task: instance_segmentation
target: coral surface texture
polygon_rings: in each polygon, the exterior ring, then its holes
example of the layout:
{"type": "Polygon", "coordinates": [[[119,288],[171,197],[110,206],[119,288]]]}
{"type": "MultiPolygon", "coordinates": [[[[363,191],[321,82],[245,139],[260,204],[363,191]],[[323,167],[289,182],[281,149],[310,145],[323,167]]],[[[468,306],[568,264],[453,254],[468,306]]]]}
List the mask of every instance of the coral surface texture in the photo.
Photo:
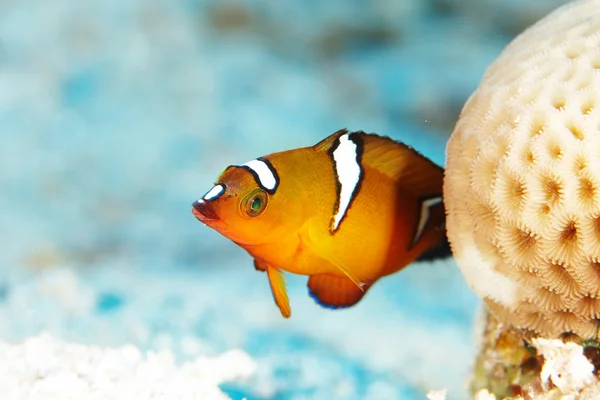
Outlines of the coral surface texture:
{"type": "Polygon", "coordinates": [[[600,303],[600,95],[600,0],[583,0],[563,6],[518,36],[487,70],[479,87],[467,102],[448,144],[446,177],[444,190],[448,214],[448,232],[457,262],[467,282],[501,321],[550,337],[570,332],[587,339],[598,338],[600,303]]]}

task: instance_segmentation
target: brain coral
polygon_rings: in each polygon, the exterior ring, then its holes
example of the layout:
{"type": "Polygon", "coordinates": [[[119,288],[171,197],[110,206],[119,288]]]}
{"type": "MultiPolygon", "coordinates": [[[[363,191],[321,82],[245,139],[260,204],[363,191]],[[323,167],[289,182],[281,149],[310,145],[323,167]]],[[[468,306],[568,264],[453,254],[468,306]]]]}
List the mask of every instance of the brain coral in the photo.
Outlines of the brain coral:
{"type": "Polygon", "coordinates": [[[487,70],[480,85],[466,104],[448,144],[444,194],[448,217],[447,224],[448,236],[458,265],[471,288],[483,298],[488,307],[501,321],[548,336],[555,336],[565,332],[573,332],[585,338],[598,338],[600,316],[600,0],[585,0],[571,3],[558,9],[517,37],[487,70]]]}

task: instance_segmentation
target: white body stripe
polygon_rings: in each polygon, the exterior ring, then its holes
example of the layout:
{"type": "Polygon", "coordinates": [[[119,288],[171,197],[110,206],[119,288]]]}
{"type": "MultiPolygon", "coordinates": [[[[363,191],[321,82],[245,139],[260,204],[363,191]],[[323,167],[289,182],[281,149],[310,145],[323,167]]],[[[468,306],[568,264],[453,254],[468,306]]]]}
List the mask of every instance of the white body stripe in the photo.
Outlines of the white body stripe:
{"type": "Polygon", "coordinates": [[[277,185],[277,179],[275,175],[269,166],[265,162],[261,160],[255,159],[242,165],[249,168],[255,172],[258,177],[260,185],[262,185],[265,189],[270,190],[274,190],[277,185]]]}
{"type": "Polygon", "coordinates": [[[347,212],[355,190],[359,183],[361,178],[361,167],[358,161],[358,147],[356,143],[349,139],[349,135],[345,134],[339,137],[339,145],[333,152],[333,158],[335,162],[336,175],[339,183],[340,191],[338,195],[338,206],[333,217],[333,231],[337,230],[342,219],[347,212]]]}
{"type": "Polygon", "coordinates": [[[429,220],[431,207],[435,206],[441,203],[443,199],[440,195],[439,197],[435,197],[424,200],[421,204],[420,216],[416,232],[412,242],[411,247],[415,245],[420,238],[429,220]]]}
{"type": "Polygon", "coordinates": [[[209,201],[213,200],[217,198],[224,193],[225,189],[223,185],[219,184],[217,184],[210,190],[205,194],[201,200],[209,201]]]}

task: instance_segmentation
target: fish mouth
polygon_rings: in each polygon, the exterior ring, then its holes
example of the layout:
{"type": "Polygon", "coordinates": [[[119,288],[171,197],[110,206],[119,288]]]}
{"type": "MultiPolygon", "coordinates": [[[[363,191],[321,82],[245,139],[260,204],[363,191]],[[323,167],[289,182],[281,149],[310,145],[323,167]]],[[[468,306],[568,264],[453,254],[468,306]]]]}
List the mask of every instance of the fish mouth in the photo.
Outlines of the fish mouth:
{"type": "Polygon", "coordinates": [[[192,204],[192,213],[200,222],[205,223],[211,221],[218,220],[219,218],[215,212],[212,206],[203,200],[198,200],[192,204]]]}

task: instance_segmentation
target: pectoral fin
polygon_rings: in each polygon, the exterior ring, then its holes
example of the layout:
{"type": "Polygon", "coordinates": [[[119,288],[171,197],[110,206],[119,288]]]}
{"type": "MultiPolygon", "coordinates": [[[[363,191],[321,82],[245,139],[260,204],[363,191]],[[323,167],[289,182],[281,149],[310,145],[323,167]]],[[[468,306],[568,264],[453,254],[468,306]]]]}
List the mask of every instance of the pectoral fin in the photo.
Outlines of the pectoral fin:
{"type": "Polygon", "coordinates": [[[329,274],[310,275],[308,282],[309,295],[319,304],[324,307],[333,309],[349,307],[359,302],[367,291],[368,287],[359,288],[352,280],[345,276],[329,274]]]}
{"type": "Polygon", "coordinates": [[[356,287],[361,291],[364,292],[367,290],[371,283],[366,279],[359,277],[355,274],[348,268],[342,267],[342,263],[334,263],[337,267],[354,285],[356,287]]]}
{"type": "Polygon", "coordinates": [[[275,302],[279,308],[281,313],[285,318],[289,318],[291,315],[291,311],[287,294],[285,280],[284,276],[282,271],[272,266],[266,265],[266,271],[268,276],[269,282],[275,302]]]}
{"type": "Polygon", "coordinates": [[[352,282],[357,287],[362,291],[365,291],[375,280],[371,277],[358,276],[351,268],[346,267],[342,261],[338,259],[335,254],[331,254],[330,249],[326,247],[328,242],[319,241],[318,236],[314,228],[308,231],[308,235],[304,237],[305,243],[304,241],[305,246],[311,250],[315,254],[320,255],[322,259],[326,260],[334,266],[352,282]]]}

